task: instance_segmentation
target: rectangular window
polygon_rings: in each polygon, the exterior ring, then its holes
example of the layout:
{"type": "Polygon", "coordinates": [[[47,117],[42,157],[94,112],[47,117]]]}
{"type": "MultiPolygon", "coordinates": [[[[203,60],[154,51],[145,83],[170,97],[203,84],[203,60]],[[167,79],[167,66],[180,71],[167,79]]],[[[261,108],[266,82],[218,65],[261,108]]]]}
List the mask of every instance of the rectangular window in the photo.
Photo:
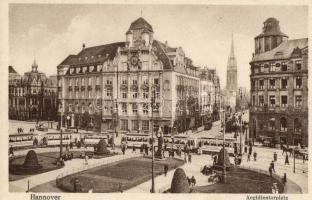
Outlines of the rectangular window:
{"type": "Polygon", "coordinates": [[[288,80],[286,78],[282,78],[284,79],[281,79],[281,85],[282,89],[287,89],[288,85],[288,80]]]}
{"type": "Polygon", "coordinates": [[[126,103],[122,103],[122,111],[123,113],[127,113],[127,104],[126,103]]]}
{"type": "Polygon", "coordinates": [[[126,99],[127,97],[127,93],[128,92],[124,91],[122,93],[122,98],[126,99]]]}
{"type": "Polygon", "coordinates": [[[90,76],[88,79],[88,85],[91,86],[92,84],[92,80],[90,76]]]}
{"type": "Polygon", "coordinates": [[[112,85],[112,80],[108,79],[106,81],[107,86],[108,85],[112,85]]]}
{"type": "Polygon", "coordinates": [[[296,96],[295,97],[295,106],[296,108],[300,108],[302,105],[302,96],[300,95],[296,96]]]}
{"type": "Polygon", "coordinates": [[[133,79],[132,82],[133,85],[137,85],[138,83],[136,79],[133,79]]]}
{"type": "Polygon", "coordinates": [[[123,85],[127,85],[127,79],[123,79],[122,82],[123,85]]]}
{"type": "Polygon", "coordinates": [[[302,78],[298,77],[297,79],[296,77],[295,88],[297,89],[301,89],[302,87],[302,78]]]}
{"type": "Polygon", "coordinates": [[[138,109],[137,111],[137,104],[133,103],[132,106],[132,111],[133,113],[137,113],[138,109]]]}
{"type": "Polygon", "coordinates": [[[264,89],[264,80],[259,80],[259,89],[262,90],[264,89]]]}
{"type": "Polygon", "coordinates": [[[154,84],[157,85],[159,84],[159,79],[158,78],[154,78],[154,84]]]}
{"type": "Polygon", "coordinates": [[[161,104],[157,103],[154,105],[153,112],[155,113],[159,113],[160,105],[161,104]]]}
{"type": "Polygon", "coordinates": [[[143,97],[144,99],[148,99],[149,94],[148,96],[148,90],[143,90],[143,97]]]}
{"type": "Polygon", "coordinates": [[[142,130],[145,131],[149,131],[149,120],[142,120],[142,130]]]}
{"type": "Polygon", "coordinates": [[[128,120],[121,120],[121,130],[126,131],[128,131],[128,120]]]}
{"type": "Polygon", "coordinates": [[[297,61],[295,62],[296,66],[296,70],[301,70],[302,69],[302,65],[301,61],[297,61]]]}
{"type": "Polygon", "coordinates": [[[143,114],[147,115],[149,110],[149,106],[148,103],[144,103],[143,106],[143,114]]]}
{"type": "Polygon", "coordinates": [[[259,95],[259,106],[264,106],[264,96],[263,95],[259,95]]]}
{"type": "Polygon", "coordinates": [[[112,90],[107,90],[106,93],[106,97],[112,97],[112,90]]]}
{"type": "Polygon", "coordinates": [[[131,124],[132,130],[136,130],[137,131],[139,127],[138,120],[131,120],[131,124]]]}
{"type": "Polygon", "coordinates": [[[138,97],[138,93],[139,92],[135,91],[132,93],[132,97],[133,99],[137,99],[138,97]]]}
{"type": "Polygon", "coordinates": [[[149,83],[148,79],[145,75],[142,79],[143,80],[143,84],[147,84],[148,86],[149,83]]]}
{"type": "Polygon", "coordinates": [[[283,107],[287,107],[287,96],[283,95],[282,97],[281,95],[281,106],[283,107]]]}
{"type": "Polygon", "coordinates": [[[275,96],[274,95],[270,95],[269,98],[269,103],[270,107],[275,107],[275,96]]]}
{"type": "Polygon", "coordinates": [[[269,82],[269,88],[271,89],[275,89],[275,79],[270,79],[269,82]]]}
{"type": "Polygon", "coordinates": [[[256,103],[256,100],[254,95],[252,98],[252,103],[255,107],[256,103]]]}

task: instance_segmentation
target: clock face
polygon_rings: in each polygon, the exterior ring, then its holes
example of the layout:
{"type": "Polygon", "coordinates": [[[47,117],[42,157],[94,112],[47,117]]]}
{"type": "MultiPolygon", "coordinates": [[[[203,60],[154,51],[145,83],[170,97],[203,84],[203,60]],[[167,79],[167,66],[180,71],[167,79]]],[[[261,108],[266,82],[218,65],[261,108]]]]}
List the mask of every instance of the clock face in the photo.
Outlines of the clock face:
{"type": "Polygon", "coordinates": [[[136,56],[132,56],[130,59],[131,64],[135,66],[138,64],[139,58],[136,56]]]}

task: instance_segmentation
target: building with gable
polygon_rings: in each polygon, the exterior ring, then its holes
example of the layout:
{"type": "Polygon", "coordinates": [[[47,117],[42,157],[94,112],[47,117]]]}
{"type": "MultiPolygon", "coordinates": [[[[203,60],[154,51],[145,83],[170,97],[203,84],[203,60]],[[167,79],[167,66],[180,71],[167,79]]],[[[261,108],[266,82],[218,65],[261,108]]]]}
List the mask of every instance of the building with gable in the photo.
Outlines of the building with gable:
{"type": "Polygon", "coordinates": [[[22,76],[18,74],[12,66],[9,66],[9,119],[20,120],[57,120],[57,85],[56,76],[52,76],[48,77],[43,73],[38,71],[38,66],[35,60],[32,65],[32,70],[27,72],[22,76]]]}

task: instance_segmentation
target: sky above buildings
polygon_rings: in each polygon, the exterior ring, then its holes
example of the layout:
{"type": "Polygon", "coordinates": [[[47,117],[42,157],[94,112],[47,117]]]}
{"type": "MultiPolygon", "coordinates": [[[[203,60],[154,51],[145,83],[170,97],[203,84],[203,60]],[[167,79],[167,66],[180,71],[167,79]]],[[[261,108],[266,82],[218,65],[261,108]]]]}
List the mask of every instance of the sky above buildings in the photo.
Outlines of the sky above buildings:
{"type": "Polygon", "coordinates": [[[221,80],[221,86],[225,87],[227,61],[230,51],[231,35],[233,31],[235,55],[238,65],[238,86],[249,87],[249,76],[250,72],[249,65],[254,49],[254,37],[261,33],[264,21],[270,17],[276,17],[280,22],[281,30],[291,39],[307,37],[308,29],[307,24],[308,8],[304,6],[256,6],[180,5],[80,5],[24,4],[10,4],[9,9],[9,63],[21,74],[31,69],[31,65],[35,57],[41,71],[51,75],[56,74],[56,67],[70,54],[77,54],[82,48],[83,42],[88,47],[121,41],[125,41],[125,34],[132,22],[142,16],[153,26],[154,38],[163,42],[168,41],[168,45],[174,47],[183,47],[187,57],[192,59],[195,65],[216,68],[221,80]]]}

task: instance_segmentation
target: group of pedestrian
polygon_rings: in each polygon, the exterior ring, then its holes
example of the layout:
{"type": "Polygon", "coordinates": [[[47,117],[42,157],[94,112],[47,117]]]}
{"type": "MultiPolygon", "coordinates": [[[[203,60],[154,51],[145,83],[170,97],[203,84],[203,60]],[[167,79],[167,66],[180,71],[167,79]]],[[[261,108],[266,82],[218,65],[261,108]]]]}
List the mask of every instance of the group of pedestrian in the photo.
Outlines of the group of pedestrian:
{"type": "Polygon", "coordinates": [[[30,127],[29,132],[34,132],[35,130],[35,128],[31,128],[30,127]]]}

